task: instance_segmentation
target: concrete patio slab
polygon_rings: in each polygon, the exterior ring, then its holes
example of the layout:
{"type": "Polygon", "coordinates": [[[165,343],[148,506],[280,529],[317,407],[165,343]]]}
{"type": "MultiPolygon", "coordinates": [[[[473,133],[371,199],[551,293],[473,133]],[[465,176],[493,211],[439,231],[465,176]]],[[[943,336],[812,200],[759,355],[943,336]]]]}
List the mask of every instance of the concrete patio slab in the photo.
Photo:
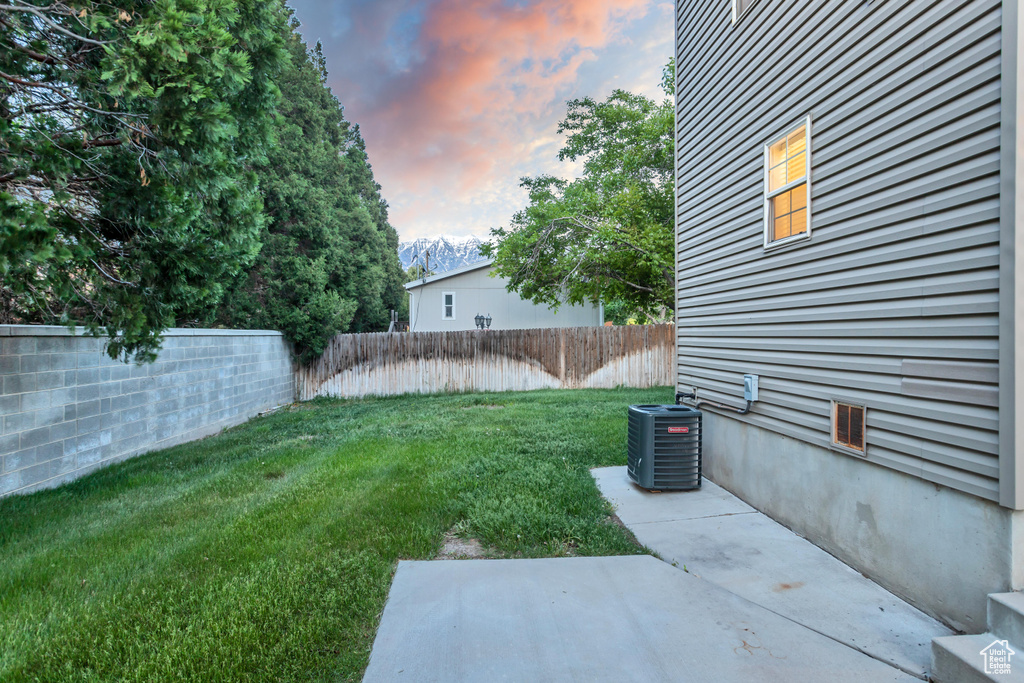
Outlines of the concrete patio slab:
{"type": "Polygon", "coordinates": [[[364,679],[368,683],[383,681],[631,681],[728,682],[913,681],[913,677],[712,584],[648,556],[431,562],[400,561],[364,679]]]}
{"type": "Polygon", "coordinates": [[[700,491],[653,494],[632,484],[628,478],[625,467],[596,468],[591,471],[603,495],[616,506],[626,511],[630,518],[629,524],[636,524],[656,522],[669,522],[753,513],[758,515],[758,511],[734,495],[704,479],[703,487],[700,491]]]}
{"type": "Polygon", "coordinates": [[[953,631],[913,607],[816,546],[752,508],[705,478],[701,491],[650,493],[630,483],[624,466],[591,470],[602,492],[615,507],[617,515],[642,544],[658,553],[664,560],[730,592],[819,633],[924,679],[931,666],[931,638],[951,635],[953,631]]]}

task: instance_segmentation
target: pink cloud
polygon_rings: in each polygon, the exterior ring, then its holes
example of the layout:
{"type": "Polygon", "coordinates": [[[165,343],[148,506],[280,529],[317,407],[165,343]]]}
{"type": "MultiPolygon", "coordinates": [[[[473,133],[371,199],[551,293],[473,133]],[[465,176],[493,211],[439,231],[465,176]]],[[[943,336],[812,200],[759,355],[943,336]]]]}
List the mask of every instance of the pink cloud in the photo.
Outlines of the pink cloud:
{"type": "MultiPolygon", "coordinates": [[[[523,153],[531,154],[536,140],[550,138],[565,110],[564,101],[588,93],[602,98],[607,92],[577,92],[580,70],[610,44],[629,39],[629,25],[664,3],[660,0],[533,0],[516,4],[501,0],[398,0],[387,2],[349,3],[334,4],[336,36],[323,35],[333,89],[347,108],[348,118],[361,124],[375,172],[392,207],[392,222],[404,237],[406,224],[418,226],[411,232],[424,232],[427,219],[436,221],[439,231],[453,231],[452,221],[474,220],[464,210],[455,219],[450,207],[460,202],[481,201],[488,192],[512,193],[522,172],[533,174],[543,169],[522,169],[523,153]],[[405,35],[400,30],[414,14],[417,22],[405,35]]],[[[313,41],[305,15],[319,13],[317,22],[328,22],[323,4],[294,0],[308,40],[313,41]]],[[[551,156],[557,147],[537,148],[551,156]]]]}
{"type": "Polygon", "coordinates": [[[649,0],[545,0],[521,7],[510,7],[491,0],[455,0],[435,5],[423,25],[420,41],[430,52],[435,68],[416,74],[420,78],[409,91],[401,93],[373,118],[372,133],[380,131],[404,150],[400,164],[392,169],[390,160],[381,159],[389,174],[411,187],[433,182],[439,175],[446,176],[461,190],[471,189],[513,149],[525,122],[547,117],[553,107],[560,107],[583,62],[593,58],[593,51],[605,46],[620,28],[624,19],[649,5],[649,0]]]}

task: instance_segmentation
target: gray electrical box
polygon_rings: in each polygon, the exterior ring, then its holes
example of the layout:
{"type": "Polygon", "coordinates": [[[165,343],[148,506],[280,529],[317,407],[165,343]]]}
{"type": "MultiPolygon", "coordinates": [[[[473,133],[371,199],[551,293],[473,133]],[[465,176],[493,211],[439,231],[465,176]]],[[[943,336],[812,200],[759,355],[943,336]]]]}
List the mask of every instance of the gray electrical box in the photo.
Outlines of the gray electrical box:
{"type": "Polygon", "coordinates": [[[630,479],[641,487],[656,490],[687,490],[700,488],[702,471],[702,413],[693,407],[677,405],[631,405],[628,414],[627,469],[630,479]]]}
{"type": "Polygon", "coordinates": [[[758,375],[746,374],[744,377],[744,400],[754,402],[758,401],[758,375]]]}

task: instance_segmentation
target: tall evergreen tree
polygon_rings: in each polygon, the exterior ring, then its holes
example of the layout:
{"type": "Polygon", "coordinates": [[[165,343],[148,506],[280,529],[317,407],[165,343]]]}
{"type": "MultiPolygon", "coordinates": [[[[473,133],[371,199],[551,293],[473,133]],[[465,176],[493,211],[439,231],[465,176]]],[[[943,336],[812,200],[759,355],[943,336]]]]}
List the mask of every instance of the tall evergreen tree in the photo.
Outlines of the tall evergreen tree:
{"type": "Polygon", "coordinates": [[[387,327],[390,319],[390,310],[397,310],[401,316],[404,310],[407,318],[406,294],[403,285],[406,281],[404,271],[398,258],[399,236],[388,221],[388,203],[382,198],[380,185],[375,181],[358,125],[350,128],[345,159],[349,181],[360,202],[367,210],[381,240],[374,243],[372,260],[378,287],[374,296],[366,296],[359,299],[360,304],[349,330],[353,332],[378,331],[387,327]]]}
{"type": "Polygon", "coordinates": [[[387,221],[387,206],[373,177],[359,130],[346,121],[340,103],[326,85],[327,72],[320,44],[310,52],[296,31],[299,23],[294,18],[286,40],[291,62],[278,82],[282,95],[276,148],[269,153],[267,164],[258,170],[268,222],[263,231],[263,247],[252,268],[238,280],[217,312],[217,321],[231,326],[280,329],[295,344],[300,360],[305,361],[321,353],[330,337],[340,332],[387,329],[389,309],[400,307],[402,271],[397,256],[397,235],[387,221]]]}
{"type": "Polygon", "coordinates": [[[127,0],[114,4],[105,1],[9,0],[0,11],[0,322],[78,324],[109,337],[108,352],[152,359],[164,328],[194,321],[219,300],[227,283],[254,258],[264,215],[253,166],[269,146],[278,91],[273,82],[284,57],[282,34],[288,22],[280,0],[127,0]]]}

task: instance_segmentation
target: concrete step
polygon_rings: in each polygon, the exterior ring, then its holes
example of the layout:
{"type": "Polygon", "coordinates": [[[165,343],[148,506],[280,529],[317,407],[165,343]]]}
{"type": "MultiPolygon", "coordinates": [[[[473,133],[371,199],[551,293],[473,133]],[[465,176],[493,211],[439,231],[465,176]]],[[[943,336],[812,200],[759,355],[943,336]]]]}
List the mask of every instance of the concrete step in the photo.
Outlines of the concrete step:
{"type": "Polygon", "coordinates": [[[988,627],[990,632],[996,634],[999,638],[1008,640],[1012,644],[1024,646],[1024,594],[1017,592],[992,594],[988,595],[988,627]]]}
{"type": "Polygon", "coordinates": [[[1000,680],[1004,683],[1024,683],[1024,649],[1008,643],[991,632],[978,635],[952,636],[935,638],[932,642],[932,657],[931,680],[937,683],[987,683],[1000,680]],[[1009,657],[1010,673],[986,673],[986,657],[981,653],[991,646],[997,648],[1008,647],[1014,654],[1009,657]]]}

